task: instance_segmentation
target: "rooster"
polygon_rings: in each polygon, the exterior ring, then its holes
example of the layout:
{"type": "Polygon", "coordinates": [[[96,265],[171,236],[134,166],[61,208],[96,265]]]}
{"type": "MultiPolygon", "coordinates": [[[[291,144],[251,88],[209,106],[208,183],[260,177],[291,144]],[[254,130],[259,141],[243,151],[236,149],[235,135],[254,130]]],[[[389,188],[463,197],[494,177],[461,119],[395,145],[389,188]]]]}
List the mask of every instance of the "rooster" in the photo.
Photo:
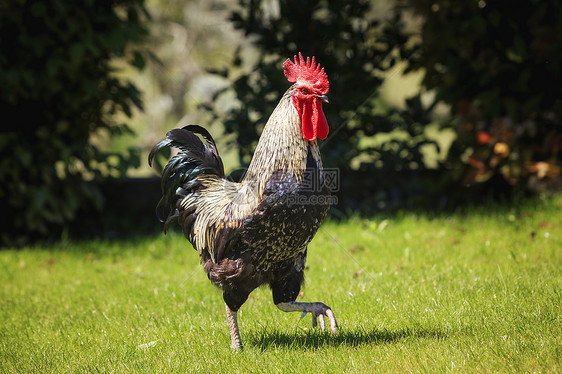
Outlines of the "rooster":
{"type": "Polygon", "coordinates": [[[329,319],[331,331],[336,334],[337,323],[331,308],[320,302],[295,302],[303,282],[307,247],[327,214],[330,192],[326,182],[316,138],[326,139],[329,129],[321,105],[328,102],[329,81],[323,68],[316,64],[314,57],[305,60],[300,52],[293,60],[287,59],[282,66],[288,82],[294,83],[284,94],[265,126],[248,169],[240,183],[228,180],[225,176],[223,165],[212,136],[203,128],[195,125],[169,131],[166,138],[154,146],[149,156],[150,166],[158,150],[168,147],[179,148],[179,153],[171,158],[162,173],[162,197],[157,207],[158,218],[167,226],[172,222],[179,223],[185,236],[199,253],[205,272],[212,283],[222,290],[233,349],[243,349],[237,321],[237,312],[255,288],[267,284],[271,287],[274,304],[284,312],[302,312],[302,317],[310,312],[314,328],[319,320],[321,329],[325,330],[324,315],[329,319]]]}

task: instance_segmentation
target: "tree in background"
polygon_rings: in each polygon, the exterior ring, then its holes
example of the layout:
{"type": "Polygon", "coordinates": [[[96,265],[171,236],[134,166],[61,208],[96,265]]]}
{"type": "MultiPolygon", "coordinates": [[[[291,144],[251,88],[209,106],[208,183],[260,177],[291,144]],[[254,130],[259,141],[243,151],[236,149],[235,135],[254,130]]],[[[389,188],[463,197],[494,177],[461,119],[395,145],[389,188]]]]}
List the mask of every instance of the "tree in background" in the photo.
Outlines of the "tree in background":
{"type": "Polygon", "coordinates": [[[387,109],[378,98],[378,90],[383,80],[382,75],[393,67],[398,58],[407,59],[413,50],[409,49],[399,16],[380,22],[373,11],[371,2],[363,0],[343,1],[257,1],[239,0],[239,10],[233,13],[232,20],[237,30],[242,30],[256,48],[255,56],[249,57],[246,50],[240,48],[230,68],[214,72],[231,80],[229,90],[219,92],[206,106],[225,126],[226,133],[235,133],[242,166],[248,164],[262,128],[280,97],[289,86],[280,70],[284,60],[301,52],[306,56],[314,56],[327,72],[331,83],[329,95],[330,103],[324,109],[330,128],[329,137],[320,144],[326,166],[340,168],[341,196],[353,197],[352,207],[371,206],[378,202],[387,203],[392,200],[393,191],[413,196],[421,185],[413,184],[410,178],[401,180],[395,170],[420,170],[425,168],[421,146],[432,143],[424,135],[424,127],[430,120],[426,110],[422,106],[419,96],[408,100],[406,110],[387,109]],[[237,104],[225,111],[217,109],[218,98],[227,92],[237,97],[237,104]],[[402,132],[408,136],[377,143],[375,136],[381,134],[402,132]]]}
{"type": "Polygon", "coordinates": [[[422,16],[423,23],[419,53],[409,61],[411,69],[423,69],[426,73],[422,84],[436,92],[436,100],[450,104],[453,116],[457,119],[457,138],[449,153],[449,166],[456,179],[465,184],[475,184],[499,177],[509,184],[531,187],[541,181],[560,180],[562,141],[562,37],[562,3],[554,0],[534,0],[519,2],[485,1],[411,0],[408,5],[422,16]]]}
{"type": "MultiPolygon", "coordinates": [[[[462,200],[472,191],[476,197],[486,188],[509,193],[513,187],[536,187],[538,181],[560,179],[560,151],[562,147],[561,113],[562,109],[561,62],[562,50],[561,27],[562,6],[559,2],[534,0],[513,7],[510,3],[478,1],[459,2],[414,0],[396,3],[394,18],[379,20],[373,12],[373,2],[359,0],[348,2],[249,1],[241,0],[231,20],[256,45],[257,57],[247,70],[247,54],[240,51],[231,67],[217,73],[231,80],[238,104],[216,118],[224,121],[227,132],[236,134],[242,165],[247,164],[257,141],[260,128],[273,108],[274,102],[286,88],[286,83],[278,71],[283,60],[299,51],[306,55],[315,55],[330,75],[330,103],[325,109],[331,129],[330,137],[321,146],[327,165],[339,167],[342,173],[343,196],[353,189],[366,192],[357,196],[362,206],[392,201],[396,195],[399,206],[410,197],[447,195],[450,202],[462,200]],[[419,95],[408,100],[405,111],[386,107],[377,94],[384,75],[393,65],[396,59],[408,63],[407,72],[421,69],[424,73],[423,88],[436,96],[430,107],[424,107],[419,95]],[[456,138],[449,151],[446,163],[437,165],[440,171],[433,180],[411,179],[425,173],[423,147],[430,143],[423,130],[431,121],[431,111],[440,102],[451,107],[451,118],[441,122],[444,128],[455,128],[456,138]],[[410,18],[412,9],[421,21],[421,31],[405,32],[402,19],[410,18]],[[383,142],[380,134],[406,134],[383,142]],[[473,187],[469,189],[449,188],[460,185],[473,187]]],[[[216,106],[210,104],[208,108],[217,114],[216,106]]]]}
{"type": "Polygon", "coordinates": [[[62,227],[74,218],[78,210],[84,212],[102,206],[103,198],[97,185],[105,179],[122,175],[130,165],[139,164],[135,152],[131,150],[127,153],[109,153],[91,144],[92,137],[105,133],[114,136],[128,132],[128,126],[115,122],[116,114],[123,113],[130,117],[132,107],[141,107],[140,94],[132,83],[115,78],[114,58],[122,58],[139,69],[143,67],[144,60],[140,52],[131,47],[146,35],[144,20],[146,16],[143,0],[89,1],[76,2],[15,0],[0,3],[0,85],[0,111],[3,117],[0,140],[0,205],[4,219],[9,222],[2,227],[2,242],[31,237],[60,235],[62,227]]]}

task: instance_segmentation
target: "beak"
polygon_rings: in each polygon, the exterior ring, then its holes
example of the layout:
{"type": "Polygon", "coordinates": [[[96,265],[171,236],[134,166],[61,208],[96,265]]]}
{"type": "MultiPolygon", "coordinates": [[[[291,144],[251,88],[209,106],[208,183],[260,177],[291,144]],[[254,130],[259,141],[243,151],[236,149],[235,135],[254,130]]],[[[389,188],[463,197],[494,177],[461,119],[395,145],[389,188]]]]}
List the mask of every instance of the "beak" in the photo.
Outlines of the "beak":
{"type": "Polygon", "coordinates": [[[320,96],[316,96],[316,99],[320,100],[326,103],[329,103],[328,97],[325,95],[318,95],[320,96]]]}

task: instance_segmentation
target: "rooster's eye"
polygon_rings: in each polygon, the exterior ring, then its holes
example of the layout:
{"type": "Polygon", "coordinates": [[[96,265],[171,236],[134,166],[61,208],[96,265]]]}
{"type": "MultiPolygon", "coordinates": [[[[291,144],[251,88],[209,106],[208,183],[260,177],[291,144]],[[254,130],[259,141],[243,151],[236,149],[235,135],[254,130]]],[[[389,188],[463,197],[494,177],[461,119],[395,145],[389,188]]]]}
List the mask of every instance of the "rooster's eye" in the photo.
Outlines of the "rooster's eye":
{"type": "Polygon", "coordinates": [[[301,88],[301,92],[304,94],[308,94],[309,92],[310,91],[306,88],[301,88]]]}

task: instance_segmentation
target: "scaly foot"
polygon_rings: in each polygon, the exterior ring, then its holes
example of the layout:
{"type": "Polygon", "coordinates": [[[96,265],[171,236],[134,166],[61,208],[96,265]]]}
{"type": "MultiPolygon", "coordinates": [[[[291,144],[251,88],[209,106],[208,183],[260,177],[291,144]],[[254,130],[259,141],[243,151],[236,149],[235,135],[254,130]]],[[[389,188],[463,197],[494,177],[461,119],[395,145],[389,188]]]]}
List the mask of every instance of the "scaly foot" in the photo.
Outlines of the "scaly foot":
{"type": "Polygon", "coordinates": [[[302,312],[301,320],[307,313],[311,313],[312,317],[312,326],[315,327],[317,326],[317,321],[320,320],[320,327],[322,331],[325,331],[325,325],[324,316],[328,317],[332,333],[335,334],[337,331],[338,326],[333,312],[328,306],[320,302],[308,303],[296,302],[283,302],[275,305],[281,310],[287,312],[291,312],[298,311],[302,312]]]}

